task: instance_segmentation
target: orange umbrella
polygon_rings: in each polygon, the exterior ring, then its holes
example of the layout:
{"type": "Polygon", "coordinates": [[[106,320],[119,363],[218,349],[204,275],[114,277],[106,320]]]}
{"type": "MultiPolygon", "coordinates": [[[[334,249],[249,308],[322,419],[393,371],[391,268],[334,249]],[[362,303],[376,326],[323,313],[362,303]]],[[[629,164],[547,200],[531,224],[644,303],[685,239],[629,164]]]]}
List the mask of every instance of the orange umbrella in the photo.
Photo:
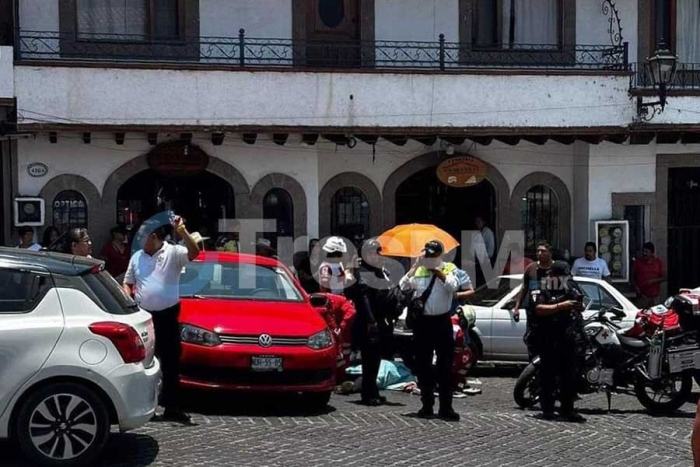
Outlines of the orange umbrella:
{"type": "Polygon", "coordinates": [[[377,239],[382,248],[381,254],[385,256],[393,256],[415,258],[421,256],[426,243],[433,240],[437,240],[443,244],[446,253],[460,245],[450,234],[439,228],[433,225],[423,224],[406,224],[397,226],[381,234],[377,239]]]}

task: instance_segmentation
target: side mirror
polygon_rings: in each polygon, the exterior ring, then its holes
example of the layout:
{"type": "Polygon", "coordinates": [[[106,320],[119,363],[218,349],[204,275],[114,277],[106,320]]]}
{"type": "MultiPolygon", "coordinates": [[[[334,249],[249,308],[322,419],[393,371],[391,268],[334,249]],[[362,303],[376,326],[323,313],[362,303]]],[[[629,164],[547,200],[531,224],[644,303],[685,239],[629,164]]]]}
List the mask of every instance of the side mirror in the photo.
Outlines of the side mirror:
{"type": "Polygon", "coordinates": [[[510,310],[514,308],[515,304],[515,299],[511,299],[505,303],[502,308],[503,309],[505,309],[510,310]]]}
{"type": "Polygon", "coordinates": [[[322,308],[326,307],[328,303],[328,299],[325,295],[317,294],[312,294],[310,297],[310,302],[313,307],[318,308],[322,308]]]}

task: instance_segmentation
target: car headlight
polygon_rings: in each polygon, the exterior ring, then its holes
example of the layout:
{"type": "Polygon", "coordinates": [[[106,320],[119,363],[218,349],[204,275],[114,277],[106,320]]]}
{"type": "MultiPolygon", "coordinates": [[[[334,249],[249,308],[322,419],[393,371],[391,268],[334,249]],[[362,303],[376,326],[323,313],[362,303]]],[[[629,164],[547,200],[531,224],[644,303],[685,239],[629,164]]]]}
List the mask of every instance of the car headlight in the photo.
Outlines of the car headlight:
{"type": "Polygon", "coordinates": [[[183,324],[180,329],[182,342],[196,344],[206,346],[216,346],[222,344],[218,334],[211,331],[187,324],[183,324]]]}
{"type": "Polygon", "coordinates": [[[307,346],[315,350],[319,350],[327,348],[333,346],[333,339],[330,330],[326,329],[322,331],[315,334],[308,338],[307,346]]]}

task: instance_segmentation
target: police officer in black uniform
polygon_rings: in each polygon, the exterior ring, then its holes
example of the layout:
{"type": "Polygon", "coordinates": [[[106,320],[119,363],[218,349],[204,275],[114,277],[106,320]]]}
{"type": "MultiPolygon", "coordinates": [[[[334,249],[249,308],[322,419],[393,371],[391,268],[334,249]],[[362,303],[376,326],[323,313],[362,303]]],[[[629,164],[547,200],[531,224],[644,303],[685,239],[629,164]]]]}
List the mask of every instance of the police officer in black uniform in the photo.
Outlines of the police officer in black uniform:
{"type": "Polygon", "coordinates": [[[575,411],[574,404],[576,392],[577,344],[576,334],[580,321],[577,314],[582,308],[582,304],[569,282],[570,276],[570,268],[566,262],[556,261],[544,276],[537,275],[538,284],[530,290],[527,311],[527,319],[530,326],[525,340],[530,348],[539,355],[541,362],[541,382],[540,403],[542,411],[541,419],[554,420],[555,390],[559,381],[560,416],[565,420],[578,423],[585,422],[585,418],[575,411]]]}

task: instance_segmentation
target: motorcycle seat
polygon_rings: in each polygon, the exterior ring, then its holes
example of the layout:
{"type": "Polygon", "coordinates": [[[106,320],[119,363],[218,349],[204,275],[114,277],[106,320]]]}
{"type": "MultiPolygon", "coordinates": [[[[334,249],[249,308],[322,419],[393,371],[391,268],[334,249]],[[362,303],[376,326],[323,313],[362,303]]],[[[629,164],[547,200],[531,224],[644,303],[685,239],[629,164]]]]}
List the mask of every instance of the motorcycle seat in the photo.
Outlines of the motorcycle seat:
{"type": "Polygon", "coordinates": [[[643,340],[631,337],[624,335],[623,331],[617,332],[617,334],[620,341],[623,345],[634,348],[642,348],[646,346],[646,342],[643,340]]]}

